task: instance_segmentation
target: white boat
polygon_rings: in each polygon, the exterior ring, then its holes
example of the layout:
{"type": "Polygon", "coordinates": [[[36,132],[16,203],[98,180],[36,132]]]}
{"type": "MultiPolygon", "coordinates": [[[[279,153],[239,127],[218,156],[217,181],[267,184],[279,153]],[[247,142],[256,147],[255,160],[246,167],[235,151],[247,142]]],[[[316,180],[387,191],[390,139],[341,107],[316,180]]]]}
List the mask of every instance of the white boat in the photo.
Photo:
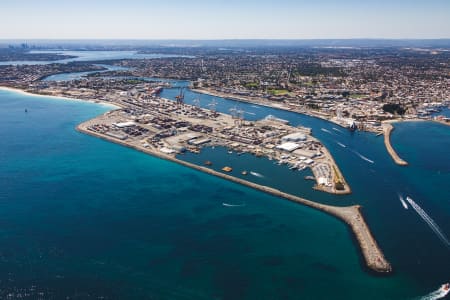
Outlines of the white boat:
{"type": "Polygon", "coordinates": [[[408,209],[408,205],[407,204],[404,200],[402,196],[399,196],[399,200],[400,200],[402,204],[405,209],[408,209]]]}
{"type": "Polygon", "coordinates": [[[250,171],[250,174],[256,177],[263,178],[265,177],[261,174],[253,171],[250,171]]]}
{"type": "Polygon", "coordinates": [[[272,115],[267,115],[263,120],[269,121],[273,121],[278,122],[284,124],[289,124],[289,121],[284,119],[279,118],[272,115]]]}

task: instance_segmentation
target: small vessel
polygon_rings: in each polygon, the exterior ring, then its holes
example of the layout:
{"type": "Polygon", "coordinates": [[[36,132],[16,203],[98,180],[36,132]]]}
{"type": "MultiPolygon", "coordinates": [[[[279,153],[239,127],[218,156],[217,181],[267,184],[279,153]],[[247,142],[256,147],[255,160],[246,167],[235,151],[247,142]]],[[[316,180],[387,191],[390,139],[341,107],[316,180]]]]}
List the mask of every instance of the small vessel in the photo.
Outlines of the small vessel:
{"type": "Polygon", "coordinates": [[[241,204],[231,204],[223,202],[222,205],[226,207],[240,207],[245,206],[245,202],[241,204]]]}
{"type": "Polygon", "coordinates": [[[232,167],[226,166],[222,168],[222,171],[229,172],[230,172],[234,169],[230,168],[232,167]]]}
{"type": "Polygon", "coordinates": [[[229,149],[228,154],[232,154],[233,152],[234,151],[230,150],[229,149]]]}
{"type": "Polygon", "coordinates": [[[420,299],[426,300],[430,300],[441,299],[446,297],[450,290],[450,283],[444,283],[436,290],[421,298],[420,299]]]}
{"type": "Polygon", "coordinates": [[[263,120],[269,121],[273,121],[281,123],[286,125],[289,124],[289,121],[284,119],[279,118],[272,115],[267,115],[263,120]]]}
{"type": "Polygon", "coordinates": [[[206,161],[203,163],[207,166],[211,166],[212,164],[212,162],[210,161],[206,161]]]}
{"type": "Polygon", "coordinates": [[[159,86],[157,87],[151,91],[151,95],[158,95],[162,92],[163,88],[164,87],[159,86]]]}
{"type": "Polygon", "coordinates": [[[25,109],[25,113],[29,112],[27,111],[29,110],[25,109]]]}
{"type": "Polygon", "coordinates": [[[250,174],[256,177],[263,178],[265,177],[261,174],[253,171],[251,171],[250,174]]]}
{"type": "Polygon", "coordinates": [[[442,284],[440,289],[443,291],[448,293],[450,290],[450,283],[444,283],[446,284],[442,284]]]}
{"type": "Polygon", "coordinates": [[[402,196],[399,196],[399,200],[400,200],[402,204],[405,209],[408,209],[408,205],[407,204],[404,200],[402,196]]]}
{"type": "Polygon", "coordinates": [[[242,175],[246,175],[249,173],[245,170],[241,172],[242,175]]]}

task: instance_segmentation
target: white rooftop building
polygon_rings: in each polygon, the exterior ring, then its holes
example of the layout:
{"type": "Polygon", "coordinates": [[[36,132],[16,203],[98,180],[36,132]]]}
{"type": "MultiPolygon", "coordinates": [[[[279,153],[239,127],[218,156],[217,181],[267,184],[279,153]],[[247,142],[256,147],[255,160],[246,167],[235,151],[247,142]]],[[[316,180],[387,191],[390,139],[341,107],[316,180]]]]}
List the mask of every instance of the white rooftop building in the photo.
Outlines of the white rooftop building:
{"type": "Polygon", "coordinates": [[[285,142],[295,142],[304,141],[308,138],[307,137],[304,133],[298,132],[296,132],[282,137],[282,141],[285,142]]]}
{"type": "Polygon", "coordinates": [[[114,123],[112,124],[119,128],[123,128],[128,127],[135,125],[135,122],[131,121],[127,121],[127,122],[118,123],[114,123]]]}
{"type": "Polygon", "coordinates": [[[286,142],[280,145],[276,146],[276,148],[284,151],[291,152],[301,147],[300,146],[300,145],[296,143],[290,142],[286,142]]]}

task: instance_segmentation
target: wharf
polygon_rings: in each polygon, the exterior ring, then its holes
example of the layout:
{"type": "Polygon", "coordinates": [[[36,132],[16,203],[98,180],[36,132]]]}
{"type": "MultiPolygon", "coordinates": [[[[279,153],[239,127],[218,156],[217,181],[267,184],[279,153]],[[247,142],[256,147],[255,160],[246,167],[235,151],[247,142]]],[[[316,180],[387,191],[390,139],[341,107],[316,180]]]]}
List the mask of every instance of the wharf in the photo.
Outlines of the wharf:
{"type": "Polygon", "coordinates": [[[408,164],[405,160],[401,159],[392,146],[390,140],[391,134],[394,128],[391,123],[385,123],[383,124],[384,136],[384,142],[388,152],[389,153],[396,164],[402,166],[407,166],[408,164]]]}
{"type": "MultiPolygon", "coordinates": [[[[334,117],[332,117],[326,113],[321,112],[308,109],[302,109],[290,107],[290,106],[283,103],[274,103],[273,101],[269,101],[262,98],[258,97],[241,96],[222,92],[217,91],[206,88],[189,88],[194,92],[227,99],[231,99],[237,101],[252,104],[254,104],[265,107],[278,109],[286,111],[293,112],[309,116],[315,118],[327,121],[344,129],[348,128],[347,124],[344,124],[334,117]]],[[[375,130],[369,130],[368,128],[364,128],[365,131],[374,132],[378,132],[375,130]]]]}
{"type": "Polygon", "coordinates": [[[390,264],[386,259],[373,236],[360,211],[361,207],[357,205],[345,207],[340,207],[321,204],[296,196],[289,194],[267,186],[260,185],[238,178],[201,166],[177,159],[174,155],[165,154],[155,149],[142,147],[137,145],[130,144],[125,141],[98,132],[94,132],[88,129],[90,121],[77,125],[77,130],[86,134],[100,138],[128,147],[132,148],[159,158],[171,161],[190,168],[203,172],[268,193],[301,204],[323,211],[341,220],[347,224],[354,234],[359,245],[368,268],[379,273],[389,273],[393,270],[390,264]]]}

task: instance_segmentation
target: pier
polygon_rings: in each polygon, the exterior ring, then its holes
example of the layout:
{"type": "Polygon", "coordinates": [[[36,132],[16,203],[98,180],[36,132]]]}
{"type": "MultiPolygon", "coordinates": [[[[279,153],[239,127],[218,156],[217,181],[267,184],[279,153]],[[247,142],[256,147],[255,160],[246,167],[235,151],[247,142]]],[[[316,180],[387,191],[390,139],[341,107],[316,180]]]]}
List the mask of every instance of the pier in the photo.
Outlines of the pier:
{"type": "Polygon", "coordinates": [[[153,148],[148,148],[138,145],[129,143],[123,140],[110,136],[89,130],[90,121],[77,125],[77,130],[83,133],[110,141],[124,146],[129,147],[159,158],[174,162],[187,167],[218,177],[256,189],[270,194],[279,197],[325,212],[339,219],[347,224],[352,231],[357,240],[364,258],[367,267],[372,270],[379,273],[390,273],[392,269],[391,265],[385,258],[382,251],[378,245],[363,217],[360,206],[356,205],[345,207],[340,207],[322,204],[289,194],[267,186],[260,185],[201,166],[177,159],[175,156],[164,153],[153,148]]]}
{"type": "Polygon", "coordinates": [[[388,152],[396,164],[402,166],[407,166],[408,164],[405,160],[401,159],[392,146],[390,140],[391,134],[394,128],[391,123],[385,123],[383,124],[384,136],[384,142],[388,152]]]}

